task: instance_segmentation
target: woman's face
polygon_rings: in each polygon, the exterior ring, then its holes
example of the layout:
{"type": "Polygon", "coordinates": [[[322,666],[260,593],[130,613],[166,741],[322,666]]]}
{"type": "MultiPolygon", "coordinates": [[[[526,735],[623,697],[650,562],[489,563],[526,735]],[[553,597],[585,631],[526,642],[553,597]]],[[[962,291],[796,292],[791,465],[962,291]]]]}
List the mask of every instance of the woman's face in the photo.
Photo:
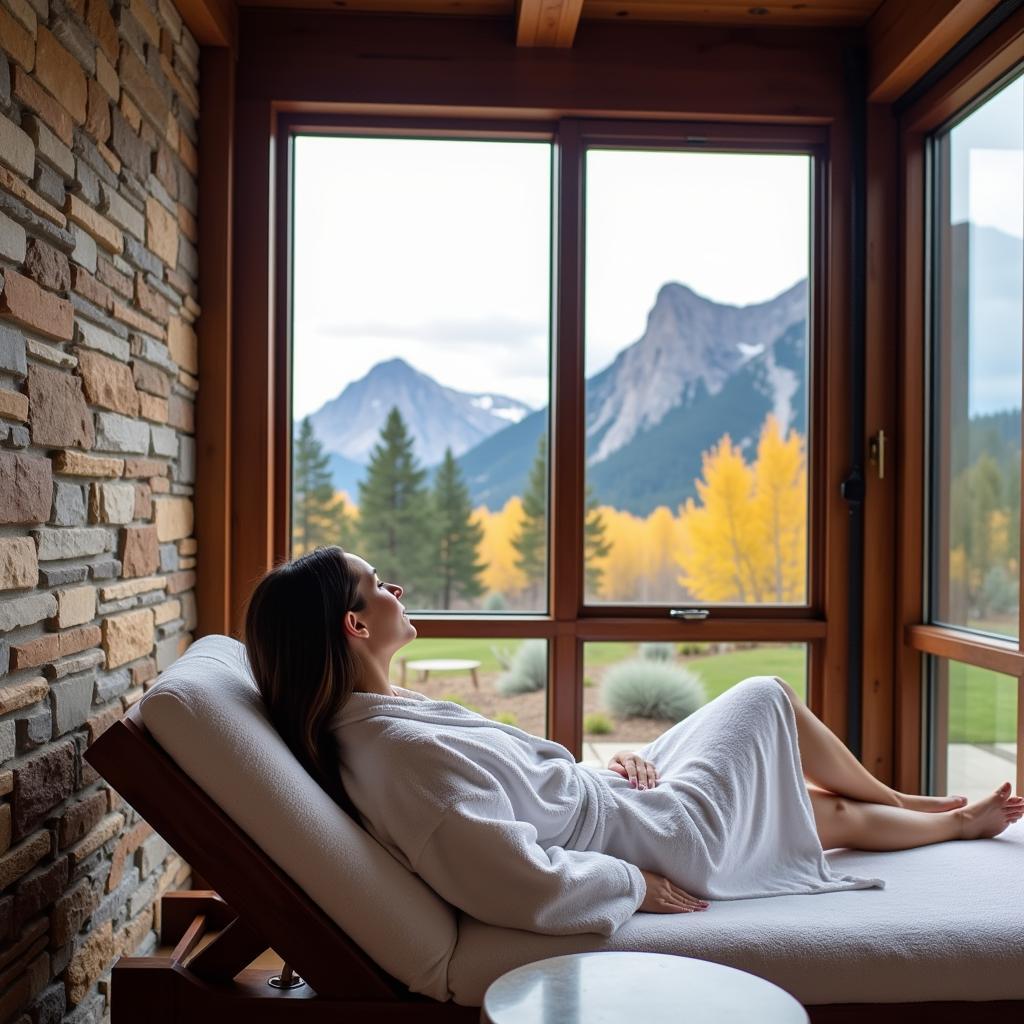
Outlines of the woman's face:
{"type": "Polygon", "coordinates": [[[368,640],[374,651],[390,655],[416,637],[416,629],[410,621],[400,600],[404,590],[397,584],[380,580],[373,566],[357,555],[346,554],[350,567],[359,577],[358,589],[364,603],[363,609],[355,613],[357,619],[364,623],[368,631],[368,640]]]}

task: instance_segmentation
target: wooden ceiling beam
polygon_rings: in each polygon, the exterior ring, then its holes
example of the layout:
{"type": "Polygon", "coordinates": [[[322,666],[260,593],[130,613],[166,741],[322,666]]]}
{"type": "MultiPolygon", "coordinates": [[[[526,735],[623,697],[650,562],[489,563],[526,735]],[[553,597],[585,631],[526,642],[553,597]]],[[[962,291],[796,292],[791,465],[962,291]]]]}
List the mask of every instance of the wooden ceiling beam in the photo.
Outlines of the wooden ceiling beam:
{"type": "Polygon", "coordinates": [[[583,5],[583,0],[518,0],[517,13],[516,44],[521,47],[542,47],[571,48],[583,5]]]}
{"type": "Polygon", "coordinates": [[[175,6],[192,34],[201,46],[229,47],[235,44],[237,37],[237,6],[234,0],[174,0],[175,6]]]}
{"type": "Polygon", "coordinates": [[[890,103],[896,100],[934,65],[968,32],[998,4],[1000,0],[885,0],[867,24],[868,58],[868,99],[874,102],[890,103]]]}

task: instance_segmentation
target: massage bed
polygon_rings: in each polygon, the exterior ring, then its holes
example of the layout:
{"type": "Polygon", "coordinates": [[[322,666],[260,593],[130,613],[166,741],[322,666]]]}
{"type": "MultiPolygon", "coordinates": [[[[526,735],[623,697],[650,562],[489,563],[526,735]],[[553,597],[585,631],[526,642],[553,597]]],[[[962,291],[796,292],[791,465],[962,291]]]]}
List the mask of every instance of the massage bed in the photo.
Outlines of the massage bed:
{"type": "Polygon", "coordinates": [[[237,640],[213,635],[197,641],[122,719],[97,739],[85,757],[193,867],[212,890],[165,895],[161,923],[162,956],[122,957],[113,969],[113,1023],[146,1019],[149,1024],[237,1020],[476,1022],[486,986],[509,969],[544,957],[601,950],[646,950],[714,961],[759,975],[789,991],[806,1006],[813,1023],[1019,1020],[1024,1012],[1024,823],[1013,826],[994,840],[941,844],[900,852],[831,851],[828,858],[839,872],[885,878],[887,888],[716,902],[704,913],[676,915],[637,914],[608,938],[595,935],[549,936],[484,924],[449,906],[342,811],[303,770],[268,721],[237,640]],[[308,983],[292,990],[270,987],[270,972],[250,965],[269,948],[308,983]]]}

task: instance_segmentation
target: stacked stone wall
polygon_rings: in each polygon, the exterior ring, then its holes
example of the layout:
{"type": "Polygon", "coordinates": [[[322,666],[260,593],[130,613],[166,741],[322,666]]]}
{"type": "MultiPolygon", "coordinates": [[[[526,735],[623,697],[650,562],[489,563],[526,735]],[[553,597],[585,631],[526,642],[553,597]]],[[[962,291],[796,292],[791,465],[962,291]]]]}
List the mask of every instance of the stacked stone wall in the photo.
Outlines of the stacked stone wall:
{"type": "Polygon", "coordinates": [[[193,536],[194,402],[197,386],[197,188],[198,48],[170,0],[0,0],[0,1024],[101,1021],[109,1012],[109,971],[117,955],[153,949],[159,924],[158,895],[185,882],[189,869],[86,763],[82,753],[189,644],[195,625],[196,542],[193,536]]]}

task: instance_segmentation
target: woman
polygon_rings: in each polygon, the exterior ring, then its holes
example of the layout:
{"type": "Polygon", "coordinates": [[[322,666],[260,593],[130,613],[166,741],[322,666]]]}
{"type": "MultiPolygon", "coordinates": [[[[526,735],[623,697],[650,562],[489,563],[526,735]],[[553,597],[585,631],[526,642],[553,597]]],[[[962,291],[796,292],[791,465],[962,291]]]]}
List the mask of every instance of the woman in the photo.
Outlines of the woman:
{"type": "Polygon", "coordinates": [[[306,769],[396,857],[452,904],[488,923],[556,934],[594,931],[608,936],[635,912],[678,913],[707,909],[707,901],[885,886],[883,880],[841,875],[831,870],[822,850],[839,847],[894,851],[953,839],[993,837],[1024,815],[1024,800],[1011,796],[1009,782],[985,799],[968,804],[962,797],[928,797],[898,793],[874,778],[780,679],[756,676],[732,688],[637,752],[622,751],[603,770],[577,764],[567,748],[388,682],[391,658],[417,634],[401,603],[402,587],[379,579],[369,563],[336,547],[320,549],[271,571],[255,589],[247,614],[246,643],[251,666],[272,721],[306,769]]]}

